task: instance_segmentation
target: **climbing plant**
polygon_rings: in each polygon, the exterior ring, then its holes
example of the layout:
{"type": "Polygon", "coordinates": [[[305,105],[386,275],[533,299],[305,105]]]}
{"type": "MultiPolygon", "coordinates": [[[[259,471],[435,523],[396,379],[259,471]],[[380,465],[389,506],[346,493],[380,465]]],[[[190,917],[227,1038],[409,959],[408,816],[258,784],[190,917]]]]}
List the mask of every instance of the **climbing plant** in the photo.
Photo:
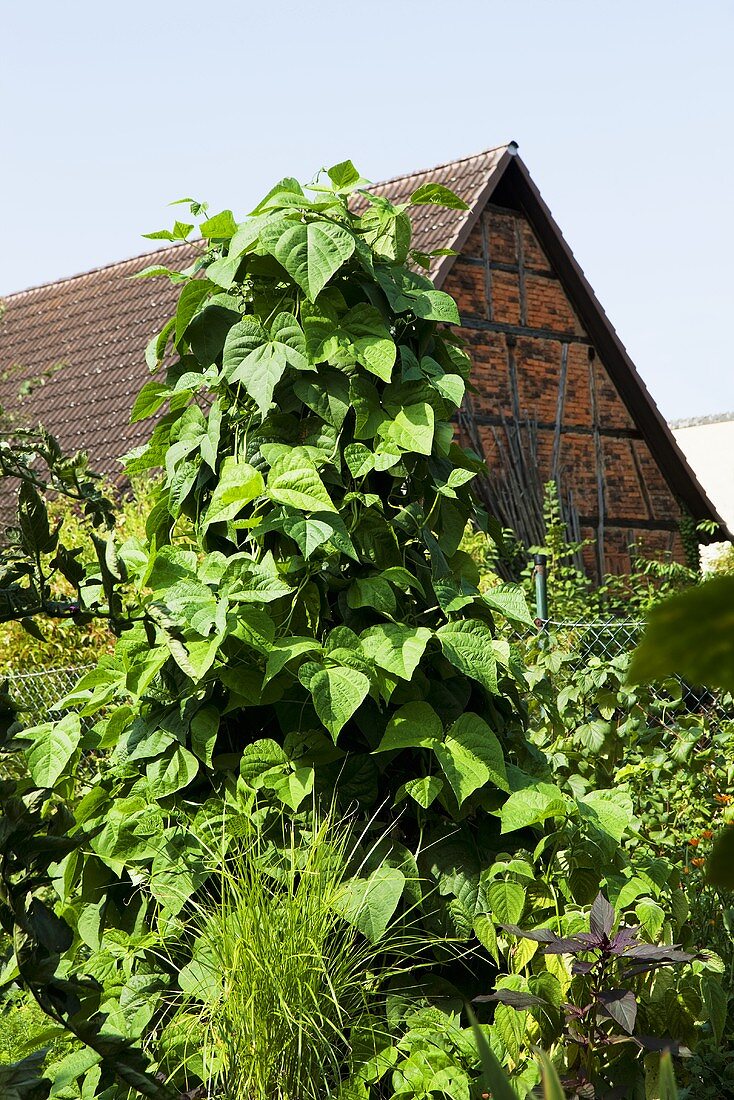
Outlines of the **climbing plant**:
{"type": "MultiPolygon", "coordinates": [[[[125,458],[130,477],[163,470],[142,537],[94,536],[95,569],[73,580],[90,613],[107,617],[119,641],[67,698],[65,716],[29,729],[7,720],[4,748],[25,751],[30,778],[3,786],[1,920],[16,935],[15,972],[49,1015],[84,1044],[56,1070],[64,1082],[84,1078],[84,1096],[118,1097],[122,1087],[161,1097],[197,1079],[162,1080],[157,1046],[180,975],[196,956],[185,915],[210,890],[218,852],[234,850],[248,828],[271,840],[275,869],[283,814],[306,829],[313,804],[351,815],[362,831],[363,852],[344,883],[343,913],[366,939],[378,943],[391,923],[409,921],[417,953],[410,1003],[393,998],[389,1027],[409,1032],[417,1005],[459,1006],[502,976],[503,987],[538,994],[539,1014],[496,1008],[495,1050],[529,1090],[540,1077],[527,1035],[553,1041],[559,1008],[573,977],[563,966],[541,963],[502,926],[553,924],[563,935],[604,884],[614,905],[634,871],[619,846],[632,814],[625,793],[554,783],[549,762],[526,734],[528,678],[520,655],[497,630],[498,621],[533,626],[521,588],[503,583],[480,593],[476,565],[459,546],[467,524],[491,525],[471,494],[483,463],[454,443],[452,420],[469,384],[470,360],[452,328],[460,322],[455,303],[419,272],[432,258],[411,249],[410,205],[465,206],[445,187],[427,183],[399,207],[370,192],[351,162],[343,162],[304,189],[292,178],[279,182],[244,221],[186,199],[204,242],[198,259],[184,271],[155,267],[141,273],[180,285],[177,310],[145,351],[152,376],[134,402],[133,420],[157,417],[148,442],[125,458]],[[80,754],[97,769],[81,799],[73,794],[80,754]],[[450,942],[473,954],[471,965],[436,944],[450,942]]],[[[37,488],[25,491],[22,555],[37,562],[43,603],[44,554],[61,554],[37,488]]],[[[345,1054],[345,1074],[358,1072],[355,1097],[377,1087],[391,1063],[358,1064],[356,1046],[345,1054]]],[[[427,1062],[415,1033],[397,1073],[410,1080],[419,1061],[429,1083],[445,1069],[444,1053],[427,1062]]],[[[177,222],[170,239],[186,238],[195,224],[177,222]]],[[[652,889],[664,893],[668,871],[658,867],[652,889]]]]}

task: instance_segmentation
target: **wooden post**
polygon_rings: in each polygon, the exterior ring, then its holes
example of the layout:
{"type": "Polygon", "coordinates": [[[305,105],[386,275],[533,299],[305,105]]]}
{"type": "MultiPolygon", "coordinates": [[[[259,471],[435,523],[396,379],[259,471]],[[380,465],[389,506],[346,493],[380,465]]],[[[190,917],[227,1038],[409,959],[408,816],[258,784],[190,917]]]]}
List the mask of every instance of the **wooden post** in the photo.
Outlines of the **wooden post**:
{"type": "Polygon", "coordinates": [[[519,425],[520,419],[520,414],[519,391],[514,350],[518,339],[513,335],[508,334],[506,338],[507,352],[508,372],[512,412],[513,418],[516,425],[519,425]]]}
{"type": "Polygon", "coordinates": [[[558,483],[560,455],[560,448],[563,425],[568,357],[568,343],[564,342],[561,349],[561,358],[559,378],[559,387],[556,412],[556,421],[553,444],[551,469],[552,477],[558,483]]]}
{"type": "Polygon", "coordinates": [[[491,322],[493,318],[492,285],[492,276],[490,250],[489,217],[489,213],[485,210],[481,218],[484,278],[485,315],[487,320],[491,322]]]}
{"type": "Polygon", "coordinates": [[[589,377],[592,423],[594,439],[598,510],[597,533],[597,558],[599,573],[600,582],[606,573],[605,550],[605,486],[603,446],[600,431],[596,384],[595,361],[595,350],[591,346],[588,351],[589,365],[589,377]]]}
{"type": "Polygon", "coordinates": [[[643,476],[634,440],[630,439],[628,442],[630,448],[632,460],[640,488],[641,493],[647,512],[647,519],[654,520],[654,513],[645,480],[643,476]]]}
{"type": "Polygon", "coordinates": [[[520,326],[527,326],[527,311],[524,254],[524,244],[522,230],[522,219],[516,216],[515,229],[518,269],[519,296],[520,312],[520,326]]]}

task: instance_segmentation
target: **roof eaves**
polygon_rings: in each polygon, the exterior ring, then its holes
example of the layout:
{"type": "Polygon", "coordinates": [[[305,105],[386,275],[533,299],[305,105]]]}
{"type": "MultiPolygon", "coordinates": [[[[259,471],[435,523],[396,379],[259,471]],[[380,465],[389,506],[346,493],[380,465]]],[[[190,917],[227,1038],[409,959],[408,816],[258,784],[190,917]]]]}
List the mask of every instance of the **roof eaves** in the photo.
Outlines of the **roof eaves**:
{"type": "Polygon", "coordinates": [[[112,273],[117,269],[130,265],[138,261],[149,260],[152,267],[155,263],[156,257],[163,255],[174,249],[186,249],[201,243],[201,239],[169,242],[164,246],[109,263],[100,265],[72,275],[62,277],[6,294],[0,296],[0,301],[7,303],[34,293],[59,287],[64,287],[73,282],[106,272],[112,273]]]}
{"type": "MultiPolygon", "coordinates": [[[[3,302],[11,301],[36,292],[71,283],[104,272],[110,272],[138,261],[147,260],[154,265],[156,257],[177,248],[189,248],[201,243],[200,239],[168,242],[160,247],[106,264],[98,265],[81,272],[40,283],[0,296],[3,302]]],[[[419,172],[410,172],[377,181],[369,187],[381,188],[407,180],[427,172],[434,172],[460,165],[499,150],[517,150],[517,143],[513,141],[506,144],[502,144],[453,160],[448,161],[419,172]]],[[[499,164],[491,172],[492,179],[497,172],[499,164]]]]}
{"type": "Polygon", "coordinates": [[[513,146],[517,149],[517,143],[511,141],[470,154],[457,159],[430,166],[430,168],[405,173],[374,182],[370,187],[380,188],[425,174],[429,174],[447,169],[458,167],[466,162],[474,160],[478,158],[513,146]]]}

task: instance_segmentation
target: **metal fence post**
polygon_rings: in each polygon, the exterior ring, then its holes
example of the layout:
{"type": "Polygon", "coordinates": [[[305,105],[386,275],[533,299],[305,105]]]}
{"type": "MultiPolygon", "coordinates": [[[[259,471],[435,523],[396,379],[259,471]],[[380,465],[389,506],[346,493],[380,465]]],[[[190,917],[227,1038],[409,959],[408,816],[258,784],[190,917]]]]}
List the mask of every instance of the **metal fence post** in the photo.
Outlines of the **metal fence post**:
{"type": "Polygon", "coordinates": [[[547,580],[547,556],[543,554],[534,554],[534,569],[536,612],[536,624],[540,627],[545,625],[548,619],[547,580]]]}

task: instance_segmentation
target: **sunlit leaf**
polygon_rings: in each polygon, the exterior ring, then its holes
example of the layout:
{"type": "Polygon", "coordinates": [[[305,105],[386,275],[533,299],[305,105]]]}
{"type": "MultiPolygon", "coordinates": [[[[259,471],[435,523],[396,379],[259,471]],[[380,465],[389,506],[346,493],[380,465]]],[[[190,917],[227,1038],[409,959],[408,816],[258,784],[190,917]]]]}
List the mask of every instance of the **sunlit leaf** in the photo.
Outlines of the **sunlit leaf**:
{"type": "Polygon", "coordinates": [[[327,283],[353,253],[355,245],[353,236],[344,228],[331,222],[317,221],[299,223],[271,223],[261,231],[260,238],[263,244],[274,256],[313,302],[327,283]]]}
{"type": "Polygon", "coordinates": [[[413,192],[410,198],[411,205],[433,205],[460,210],[467,210],[470,208],[465,201],[448,188],[438,183],[426,183],[413,192]]]}
{"type": "Polygon", "coordinates": [[[476,790],[490,784],[505,790],[509,790],[502,748],[499,741],[488,725],[478,715],[467,712],[459,717],[448,730],[443,743],[437,746],[435,751],[441,767],[453,790],[460,805],[476,790]]]}
{"type": "Polygon", "coordinates": [[[308,681],[308,688],[313,698],[314,707],[321,721],[336,742],[340,732],[364,700],[369,689],[369,681],[367,676],[353,668],[343,667],[324,667],[315,671],[308,681]]]}
{"type": "Polygon", "coordinates": [[[294,508],[308,512],[337,511],[320,477],[314,462],[302,448],[293,448],[273,463],[267,478],[267,491],[271,499],[294,508]]]}
{"type": "Polygon", "coordinates": [[[26,753],[26,758],[32,778],[39,787],[53,788],[63,774],[79,744],[81,733],[80,720],[78,714],[70,713],[56,723],[47,723],[24,731],[23,736],[32,742],[26,753]]]}
{"type": "Polygon", "coordinates": [[[365,879],[360,878],[349,880],[343,884],[336,903],[339,912],[352,923],[373,943],[379,942],[384,935],[402,896],[405,885],[405,877],[399,869],[392,867],[380,867],[365,879]]]}
{"type": "Polygon", "coordinates": [[[476,680],[491,694],[496,694],[498,690],[496,662],[492,648],[492,632],[486,623],[477,619],[461,619],[449,623],[441,627],[436,634],[445,655],[457,669],[476,680]]]}

